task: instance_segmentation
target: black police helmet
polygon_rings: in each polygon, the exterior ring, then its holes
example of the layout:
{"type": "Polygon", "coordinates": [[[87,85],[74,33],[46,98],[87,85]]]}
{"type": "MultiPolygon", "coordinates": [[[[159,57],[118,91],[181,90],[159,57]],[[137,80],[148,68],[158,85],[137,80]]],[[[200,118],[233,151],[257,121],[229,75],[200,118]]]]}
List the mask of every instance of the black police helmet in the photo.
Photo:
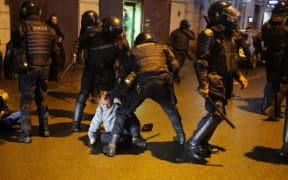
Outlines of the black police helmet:
{"type": "Polygon", "coordinates": [[[143,32],[139,34],[138,35],[135,40],[134,42],[134,46],[138,46],[137,45],[149,42],[155,42],[154,38],[153,38],[152,34],[151,34],[147,32],[143,32]]]}
{"type": "Polygon", "coordinates": [[[82,15],[81,20],[81,28],[85,28],[84,29],[90,26],[92,26],[96,25],[100,23],[100,20],[98,15],[95,11],[91,10],[89,10],[85,11],[82,15]]]}
{"type": "Polygon", "coordinates": [[[219,24],[225,25],[227,27],[236,25],[237,21],[237,19],[240,14],[231,4],[225,1],[219,1],[214,3],[209,7],[208,14],[209,23],[212,25],[219,24]]]}
{"type": "Polygon", "coordinates": [[[272,16],[287,16],[288,12],[288,2],[283,0],[281,1],[279,1],[275,6],[272,11],[272,16]]]}
{"type": "Polygon", "coordinates": [[[190,24],[187,19],[183,19],[182,21],[181,19],[180,26],[181,29],[186,29],[190,27],[190,24]]]}
{"type": "Polygon", "coordinates": [[[19,17],[20,19],[24,19],[28,17],[30,15],[35,15],[40,16],[41,14],[41,9],[38,3],[34,1],[30,0],[25,0],[27,1],[24,1],[21,5],[19,9],[19,17]]]}
{"type": "Polygon", "coordinates": [[[110,16],[103,19],[103,32],[108,35],[108,36],[113,37],[120,35],[123,31],[122,23],[121,19],[117,18],[119,17],[114,16],[110,16]]]}

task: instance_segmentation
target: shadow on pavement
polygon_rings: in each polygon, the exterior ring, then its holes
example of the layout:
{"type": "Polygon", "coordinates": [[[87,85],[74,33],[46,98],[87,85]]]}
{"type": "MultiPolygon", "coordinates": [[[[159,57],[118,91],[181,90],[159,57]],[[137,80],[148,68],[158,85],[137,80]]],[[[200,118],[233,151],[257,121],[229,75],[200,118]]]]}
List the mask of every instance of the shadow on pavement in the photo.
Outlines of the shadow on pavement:
{"type": "MultiPolygon", "coordinates": [[[[144,152],[146,149],[141,148],[130,145],[123,146],[119,145],[121,146],[117,146],[117,152],[116,156],[121,155],[128,155],[126,154],[133,155],[138,155],[144,152]]],[[[83,142],[83,145],[87,147],[87,148],[91,148],[90,154],[97,155],[102,153],[102,149],[105,144],[104,144],[99,141],[96,142],[96,144],[91,146],[89,143],[89,140],[88,135],[84,135],[86,136],[79,137],[79,140],[83,142]]]]}
{"type": "MultiPolygon", "coordinates": [[[[11,142],[17,142],[17,135],[21,132],[20,125],[17,125],[9,126],[1,122],[0,123],[0,139],[2,139],[11,142]]],[[[66,137],[71,135],[72,133],[72,121],[71,123],[65,122],[66,123],[61,123],[49,124],[50,137],[66,137]]],[[[39,127],[38,125],[36,126],[32,126],[31,132],[31,136],[39,136],[39,127]]],[[[88,131],[89,125],[83,124],[81,124],[81,131],[85,132],[88,131]]],[[[1,142],[0,144],[1,146],[1,142]]]]}
{"type": "Polygon", "coordinates": [[[50,136],[53,137],[63,137],[70,136],[72,133],[72,123],[73,122],[69,123],[65,122],[67,123],[63,123],[49,124],[49,126],[50,136]]]}
{"type": "Polygon", "coordinates": [[[181,155],[184,151],[184,146],[181,146],[176,143],[177,142],[170,141],[168,142],[152,142],[148,143],[147,149],[151,152],[153,156],[161,160],[163,160],[174,163],[179,163],[179,159],[181,158],[181,155]]]}
{"type": "Polygon", "coordinates": [[[283,158],[279,156],[279,149],[275,149],[267,147],[259,146],[255,146],[251,152],[249,152],[245,153],[245,157],[246,156],[249,158],[257,161],[270,163],[277,164],[288,164],[288,159],[283,158]]]}
{"type": "MultiPolygon", "coordinates": [[[[20,143],[17,140],[17,136],[21,131],[20,125],[18,124],[11,126],[6,125],[6,124],[1,122],[0,125],[0,139],[7,140],[5,141],[11,142],[15,142],[20,143]]],[[[31,135],[33,139],[33,136],[39,136],[39,127],[37,126],[32,126],[31,129],[31,135]]]]}
{"type": "MultiPolygon", "coordinates": [[[[2,122],[0,122],[0,139],[1,139],[11,142],[17,142],[16,136],[17,134],[20,130],[20,126],[14,126],[12,127],[7,125],[2,122]]],[[[0,140],[0,145],[2,145],[5,143],[1,141],[0,140]]]]}
{"type": "MultiPolygon", "coordinates": [[[[72,120],[73,114],[75,112],[67,110],[55,109],[49,109],[49,114],[51,117],[52,118],[58,117],[62,117],[71,118],[72,120]]],[[[84,114],[85,116],[85,113],[84,114]]]]}
{"type": "Polygon", "coordinates": [[[49,95],[56,98],[64,101],[68,103],[72,103],[69,101],[65,99],[67,98],[72,98],[76,99],[76,98],[78,94],[79,93],[72,93],[57,91],[48,91],[48,95],[49,95]]]}
{"type": "MultiPolygon", "coordinates": [[[[188,155],[187,157],[187,153],[185,150],[184,146],[182,146],[176,143],[176,142],[170,141],[172,142],[156,142],[148,143],[148,150],[150,150],[153,156],[161,160],[164,160],[173,163],[186,163],[198,165],[210,166],[219,167],[223,167],[223,165],[219,164],[210,164],[209,161],[198,161],[191,159],[188,155]]],[[[226,151],[224,148],[219,146],[213,145],[213,147],[219,151],[226,151]]]]}
{"type": "MultiPolygon", "coordinates": [[[[53,118],[57,118],[61,117],[63,118],[67,118],[71,119],[71,123],[72,122],[72,118],[73,118],[74,111],[58,109],[50,109],[48,110],[49,112],[49,117],[51,120],[51,122],[53,118]]],[[[91,114],[83,112],[82,121],[88,120],[92,120],[92,119],[94,115],[95,114],[91,114]]],[[[31,111],[31,115],[33,115],[38,116],[38,112],[36,111],[31,111]]]]}
{"type": "Polygon", "coordinates": [[[83,136],[78,138],[81,142],[82,140],[83,145],[87,147],[88,148],[90,148],[90,154],[93,155],[101,154],[102,153],[102,149],[104,145],[104,144],[99,141],[97,141],[94,145],[90,145],[88,135],[83,136]]]}
{"type": "Polygon", "coordinates": [[[261,106],[263,99],[261,98],[235,98],[233,99],[239,101],[243,101],[247,102],[248,106],[239,106],[239,108],[245,111],[253,113],[262,114],[261,110],[261,106]]]}

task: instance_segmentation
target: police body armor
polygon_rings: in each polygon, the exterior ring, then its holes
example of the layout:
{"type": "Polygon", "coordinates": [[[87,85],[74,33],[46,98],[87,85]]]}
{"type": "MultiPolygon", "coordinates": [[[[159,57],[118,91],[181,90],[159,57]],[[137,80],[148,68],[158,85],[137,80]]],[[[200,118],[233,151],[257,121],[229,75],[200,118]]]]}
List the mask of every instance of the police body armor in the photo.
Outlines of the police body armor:
{"type": "MultiPolygon", "coordinates": [[[[209,65],[209,73],[216,73],[222,77],[226,83],[226,91],[225,98],[231,98],[231,96],[233,85],[233,77],[237,76],[238,69],[238,65],[237,60],[238,56],[238,52],[236,43],[233,38],[229,39],[220,32],[212,28],[211,29],[207,29],[202,32],[199,36],[198,45],[197,58],[207,60],[209,65]]],[[[203,72],[197,72],[198,71],[203,71],[203,68],[196,70],[197,76],[200,80],[198,81],[203,81],[207,80],[208,76],[203,78],[203,72]]]]}
{"type": "MultiPolygon", "coordinates": [[[[285,32],[286,34],[284,26],[281,25],[283,24],[276,24],[272,22],[269,21],[269,22],[263,25],[262,30],[262,37],[266,47],[267,47],[268,52],[266,53],[277,54],[277,52],[283,51],[285,47],[285,32]]],[[[267,57],[269,57],[268,55],[267,57]]]]}
{"type": "Polygon", "coordinates": [[[87,65],[91,66],[91,65],[95,67],[95,66],[99,68],[103,68],[103,66],[106,66],[114,63],[117,56],[117,50],[114,45],[112,40],[109,40],[111,39],[105,37],[105,36],[102,32],[98,32],[96,28],[90,28],[92,29],[87,29],[87,30],[82,37],[81,35],[79,40],[80,42],[80,46],[86,48],[87,52],[87,65]],[[98,52],[101,51],[105,51],[109,49],[110,50],[110,54],[100,55],[102,54],[98,52]],[[95,58],[99,60],[95,61],[95,58]],[[99,61],[100,59],[104,61],[99,61]],[[105,55],[105,58],[101,58],[104,57],[105,55]]]}
{"type": "Polygon", "coordinates": [[[24,28],[26,28],[27,38],[27,60],[29,64],[30,65],[41,66],[46,65],[50,65],[51,63],[51,58],[50,54],[51,54],[50,50],[52,45],[51,46],[51,41],[52,35],[51,31],[47,25],[41,22],[27,21],[26,21],[24,25],[24,28]]]}
{"type": "Polygon", "coordinates": [[[131,58],[137,62],[131,62],[136,66],[134,70],[137,74],[137,81],[141,81],[146,82],[150,80],[149,77],[152,77],[151,80],[164,79],[163,83],[166,83],[167,88],[170,94],[171,105],[176,105],[177,101],[174,90],[172,73],[176,73],[179,69],[179,64],[176,60],[173,54],[168,46],[159,44],[153,42],[151,43],[146,43],[138,45],[132,49],[131,54],[137,56],[137,59],[131,58]]]}
{"type": "MultiPolygon", "coordinates": [[[[160,44],[150,43],[144,43],[133,48],[131,54],[133,54],[137,56],[138,57],[137,62],[138,63],[133,62],[134,65],[135,63],[137,67],[135,67],[138,74],[142,74],[152,72],[156,72],[160,73],[169,72],[167,64],[167,58],[164,52],[164,50],[168,50],[169,51],[168,47],[165,46],[160,44]],[[159,51],[162,51],[162,53],[159,53],[159,51]],[[161,54],[160,58],[158,54],[161,54]],[[153,46],[153,48],[150,47],[153,46]],[[149,56],[146,55],[149,54],[149,56]]],[[[175,66],[179,65],[176,61],[171,63],[177,63],[175,66]]]]}
{"type": "Polygon", "coordinates": [[[285,35],[287,32],[282,24],[278,24],[274,22],[270,21],[263,25],[262,30],[262,37],[264,42],[264,46],[266,46],[265,56],[267,71],[267,77],[275,80],[275,74],[273,73],[273,69],[278,67],[279,69],[279,65],[281,60],[284,55],[285,48],[286,46],[287,41],[286,43],[285,35]]]}

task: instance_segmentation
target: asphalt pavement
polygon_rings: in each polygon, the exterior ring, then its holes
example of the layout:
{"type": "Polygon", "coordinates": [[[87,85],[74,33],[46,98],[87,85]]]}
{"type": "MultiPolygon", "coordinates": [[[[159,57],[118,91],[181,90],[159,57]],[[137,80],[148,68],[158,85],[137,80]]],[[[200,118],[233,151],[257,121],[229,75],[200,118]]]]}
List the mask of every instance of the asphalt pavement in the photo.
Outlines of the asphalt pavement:
{"type": "MultiPolygon", "coordinates": [[[[136,111],[142,125],[148,123],[153,123],[153,129],[149,132],[141,132],[148,143],[147,149],[132,147],[121,148],[115,157],[107,157],[101,151],[101,143],[91,149],[87,144],[87,131],[97,105],[89,101],[87,101],[82,123],[82,131],[78,133],[71,133],[72,118],[75,101],[80,88],[80,82],[82,69],[79,65],[75,71],[69,71],[64,78],[57,82],[50,82],[47,98],[50,113],[49,121],[51,136],[47,138],[38,136],[38,124],[35,103],[31,104],[32,114],[32,144],[25,144],[16,142],[16,136],[20,129],[18,125],[9,128],[5,126],[0,126],[0,179],[7,180],[35,180],[54,180],[58,179],[65,180],[115,179],[120,180],[133,179],[146,180],[159,179],[172,180],[177,179],[181,180],[202,179],[232,179],[236,180],[259,179],[287,179],[288,173],[288,159],[283,159],[278,156],[278,151],[282,144],[283,125],[284,119],[274,122],[266,121],[266,117],[260,111],[265,81],[264,69],[260,66],[253,70],[249,70],[247,75],[249,82],[249,87],[242,91],[239,84],[235,82],[234,89],[235,96],[227,109],[228,117],[237,128],[233,129],[223,121],[219,126],[211,140],[210,143],[218,147],[219,152],[206,159],[208,163],[203,165],[182,161],[183,152],[184,148],[173,142],[174,131],[167,117],[158,105],[150,100],[146,100],[136,111]]],[[[175,84],[175,89],[178,100],[178,108],[182,117],[183,126],[187,139],[191,136],[199,121],[206,113],[203,107],[203,99],[197,92],[197,82],[191,61],[187,61],[181,73],[182,80],[180,84],[175,84]]],[[[10,97],[9,106],[16,112],[19,108],[19,94],[17,86],[17,79],[8,81],[1,76],[0,83],[0,89],[6,90],[10,97]]]]}

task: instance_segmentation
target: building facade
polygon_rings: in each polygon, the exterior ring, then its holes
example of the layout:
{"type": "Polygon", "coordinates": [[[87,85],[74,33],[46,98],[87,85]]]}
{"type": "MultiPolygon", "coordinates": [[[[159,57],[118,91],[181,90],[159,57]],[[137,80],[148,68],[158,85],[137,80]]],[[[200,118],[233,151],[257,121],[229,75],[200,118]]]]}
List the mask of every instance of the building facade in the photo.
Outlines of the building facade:
{"type": "MultiPolygon", "coordinates": [[[[112,15],[117,16],[122,18],[125,32],[131,46],[133,45],[133,41],[137,34],[143,31],[150,31],[155,37],[156,41],[163,43],[167,42],[171,31],[178,27],[181,20],[186,18],[190,23],[196,35],[203,29],[205,28],[206,23],[204,17],[207,13],[210,4],[217,0],[60,0],[37,0],[43,9],[41,17],[44,21],[52,14],[58,15],[58,23],[65,36],[64,45],[67,59],[65,60],[70,62],[71,51],[74,40],[76,39],[79,33],[81,16],[84,11],[89,10],[95,10],[101,18],[112,15]]],[[[232,0],[231,2],[241,13],[241,17],[239,21],[239,28],[244,29],[248,23],[252,23],[256,28],[260,29],[262,25],[269,17],[272,7],[267,4],[268,0],[232,0]]],[[[0,16],[1,24],[0,26],[1,42],[0,50],[4,53],[6,43],[10,40],[10,33],[15,27],[19,20],[18,17],[18,9],[23,0],[0,0],[0,16]]],[[[196,41],[191,42],[191,47],[195,46],[196,41]]]]}

